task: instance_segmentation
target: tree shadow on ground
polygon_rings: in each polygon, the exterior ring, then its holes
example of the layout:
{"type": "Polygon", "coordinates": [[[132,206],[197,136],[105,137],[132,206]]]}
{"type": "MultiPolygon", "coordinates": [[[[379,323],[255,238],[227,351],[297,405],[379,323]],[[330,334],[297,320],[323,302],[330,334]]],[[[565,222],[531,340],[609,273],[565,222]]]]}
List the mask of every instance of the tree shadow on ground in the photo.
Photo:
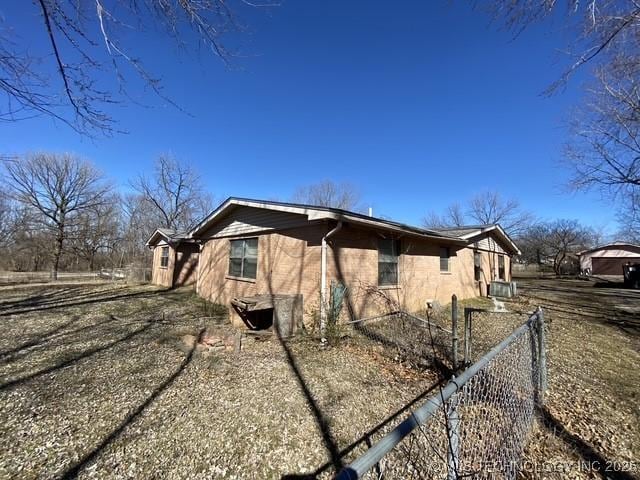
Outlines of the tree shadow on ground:
{"type": "Polygon", "coordinates": [[[605,457],[591,445],[576,434],[569,432],[563,424],[544,406],[539,412],[544,426],[553,434],[564,442],[584,460],[588,464],[588,468],[592,469],[600,474],[603,479],[612,480],[637,480],[637,477],[629,471],[616,469],[618,463],[624,464],[624,462],[617,462],[610,460],[605,457]]]}
{"type": "Polygon", "coordinates": [[[595,290],[591,288],[575,288],[559,285],[542,285],[534,283],[526,283],[520,287],[522,295],[544,305],[545,309],[569,317],[583,316],[594,322],[614,326],[627,334],[640,335],[640,319],[637,313],[626,310],[624,306],[632,306],[640,301],[640,292],[629,292],[610,289],[595,290]]]}
{"type": "Polygon", "coordinates": [[[79,295],[54,297],[49,297],[38,300],[37,296],[35,301],[28,299],[13,305],[8,308],[4,308],[0,304],[0,317],[18,315],[26,313],[36,312],[91,304],[137,298],[150,298],[160,294],[168,292],[171,289],[158,289],[158,290],[124,293],[113,295],[113,291],[101,292],[89,292],[83,295],[79,295]]]}
{"type": "MultiPolygon", "coordinates": [[[[293,354],[286,340],[280,334],[276,325],[274,327],[277,337],[285,352],[288,363],[313,414],[330,457],[329,461],[325,463],[312,472],[299,474],[293,473],[282,475],[280,480],[312,480],[332,468],[335,475],[346,466],[343,458],[364,442],[368,448],[372,447],[372,437],[382,429],[438,387],[444,379],[449,378],[452,372],[445,364],[438,359],[435,350],[431,359],[431,364],[439,374],[439,380],[416,397],[344,448],[340,449],[330,427],[330,421],[321,410],[301,371],[293,354]]],[[[398,343],[384,335],[360,324],[356,324],[361,333],[377,343],[394,349],[398,349],[398,343]]],[[[339,251],[334,249],[334,265],[336,269],[336,276],[339,282],[344,282],[344,276],[339,258],[339,251]]],[[[349,294],[345,298],[348,315],[351,320],[356,320],[355,309],[349,294]]],[[[271,295],[275,294],[270,276],[268,279],[268,288],[271,295]]],[[[365,301],[369,298],[370,292],[368,292],[365,301]]]]}
{"type": "Polygon", "coordinates": [[[150,395],[136,408],[127,415],[120,424],[95,447],[81,458],[73,465],[66,470],[59,478],[67,480],[76,478],[81,471],[100,455],[101,452],[107,447],[131,424],[154,402],[157,397],[161,394],[178,378],[191,362],[195,353],[197,345],[200,343],[205,332],[205,328],[202,328],[188,353],[175,371],[154,389],[150,395]]]}
{"type": "Polygon", "coordinates": [[[68,321],[60,325],[55,328],[34,337],[26,342],[8,350],[0,351],[0,360],[4,357],[16,355],[26,349],[38,346],[62,335],[66,335],[72,332],[76,332],[89,327],[84,327],[68,332],[60,333],[68,327],[79,321],[81,317],[76,315],[74,316],[68,321]]]}
{"type": "Polygon", "coordinates": [[[49,374],[72,365],[82,360],[109,349],[117,345],[127,341],[136,336],[144,332],[155,324],[152,322],[147,322],[138,328],[115,340],[97,347],[91,348],[83,351],[79,353],[45,368],[36,371],[30,374],[15,378],[0,384],[0,392],[14,387],[47,374],[49,374]]]}

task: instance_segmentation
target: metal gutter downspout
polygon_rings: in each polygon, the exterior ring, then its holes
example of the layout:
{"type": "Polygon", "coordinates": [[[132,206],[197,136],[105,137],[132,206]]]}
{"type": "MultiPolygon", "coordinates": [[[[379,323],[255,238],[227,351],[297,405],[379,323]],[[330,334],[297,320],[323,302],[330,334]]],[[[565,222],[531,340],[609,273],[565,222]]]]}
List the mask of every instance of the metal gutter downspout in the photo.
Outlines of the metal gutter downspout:
{"type": "Polygon", "coordinates": [[[322,238],[321,249],[321,290],[320,319],[320,323],[321,343],[326,343],[326,337],[325,337],[327,318],[327,260],[327,240],[341,229],[343,225],[342,221],[338,221],[337,225],[322,238]]]}

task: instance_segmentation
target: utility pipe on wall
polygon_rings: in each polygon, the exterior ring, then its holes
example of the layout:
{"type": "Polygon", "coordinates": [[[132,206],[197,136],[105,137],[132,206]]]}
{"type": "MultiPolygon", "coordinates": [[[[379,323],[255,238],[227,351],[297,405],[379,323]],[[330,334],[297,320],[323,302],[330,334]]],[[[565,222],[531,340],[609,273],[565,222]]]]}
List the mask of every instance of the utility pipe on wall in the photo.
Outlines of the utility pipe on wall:
{"type": "Polygon", "coordinates": [[[326,343],[325,332],[326,332],[327,314],[327,240],[341,229],[343,225],[341,220],[339,223],[322,238],[321,249],[321,291],[320,320],[321,343],[326,343]]]}

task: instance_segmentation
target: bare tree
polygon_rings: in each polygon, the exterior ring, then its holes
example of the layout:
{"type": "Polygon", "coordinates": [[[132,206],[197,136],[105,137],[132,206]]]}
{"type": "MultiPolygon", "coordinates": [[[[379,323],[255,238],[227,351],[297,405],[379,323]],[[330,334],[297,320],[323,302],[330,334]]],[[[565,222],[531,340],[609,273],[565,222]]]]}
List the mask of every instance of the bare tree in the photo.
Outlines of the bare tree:
{"type": "Polygon", "coordinates": [[[31,210],[37,215],[36,220],[54,233],[55,243],[53,255],[52,278],[57,279],[60,261],[67,238],[68,230],[73,227],[83,213],[104,203],[106,196],[111,189],[110,185],[106,184],[102,175],[91,163],[71,154],[57,154],[41,153],[23,157],[16,161],[5,161],[6,177],[11,197],[31,210]]]}
{"type": "Polygon", "coordinates": [[[151,73],[136,53],[136,32],[147,30],[161,30],[181,48],[186,48],[189,42],[182,40],[186,33],[195,34],[200,46],[216,55],[226,63],[235,53],[226,46],[229,34],[244,29],[236,17],[240,9],[246,7],[268,6],[241,0],[230,2],[222,0],[95,0],[88,1],[35,0],[27,5],[34,10],[28,18],[34,22],[26,34],[31,36],[33,30],[41,30],[46,39],[47,51],[38,53],[23,39],[19,39],[18,25],[9,25],[0,14],[0,92],[5,93],[0,111],[0,119],[12,121],[42,114],[56,118],[81,133],[90,134],[115,132],[114,120],[105,108],[111,104],[131,99],[127,86],[129,82],[141,82],[166,102],[173,103],[163,92],[160,80],[151,73]],[[114,73],[111,81],[105,78],[104,71],[109,69],[114,73]]]}
{"type": "Polygon", "coordinates": [[[96,256],[101,252],[106,253],[111,253],[115,251],[121,239],[120,216],[120,204],[118,195],[111,195],[104,203],[98,204],[91,208],[86,209],[79,217],[69,235],[71,250],[80,258],[86,261],[89,272],[95,269],[96,256]]]}
{"type": "Polygon", "coordinates": [[[19,227],[19,223],[17,213],[17,207],[8,195],[4,192],[0,192],[0,247],[5,247],[11,243],[15,234],[19,227]]]}
{"type": "Polygon", "coordinates": [[[505,198],[495,191],[485,191],[474,196],[467,203],[465,208],[458,203],[454,203],[448,206],[444,214],[430,213],[423,220],[423,225],[429,228],[441,228],[458,227],[477,224],[500,224],[511,236],[518,236],[533,222],[533,216],[522,209],[517,199],[505,198]]]}
{"type": "Polygon", "coordinates": [[[132,213],[140,216],[146,208],[146,218],[155,224],[154,228],[163,227],[184,231],[188,230],[193,226],[203,217],[211,211],[212,200],[210,196],[205,193],[199,176],[193,168],[169,155],[161,155],[156,162],[153,176],[140,175],[131,185],[138,195],[139,199],[130,199],[129,203],[132,208],[132,213]]]}
{"type": "Polygon", "coordinates": [[[554,272],[560,276],[566,260],[571,258],[575,259],[576,253],[595,244],[596,235],[593,229],[584,226],[574,220],[560,219],[555,221],[539,223],[529,228],[523,233],[520,243],[524,259],[531,263],[543,264],[548,261],[552,263],[554,272]]]}
{"type": "Polygon", "coordinates": [[[597,189],[618,204],[620,211],[619,216],[633,229],[639,229],[638,214],[640,207],[640,62],[627,62],[623,57],[616,62],[614,71],[600,71],[598,75],[598,83],[589,93],[590,102],[580,109],[572,126],[573,136],[566,149],[566,160],[572,172],[570,187],[578,190],[597,189]]]}
{"type": "Polygon", "coordinates": [[[460,203],[456,202],[446,207],[445,214],[439,214],[435,212],[429,212],[423,219],[423,225],[428,228],[438,228],[461,227],[467,223],[466,216],[460,203]]]}
{"type": "Polygon", "coordinates": [[[500,224],[510,235],[519,236],[530,224],[533,218],[531,214],[522,210],[519,201],[513,198],[504,198],[498,192],[492,191],[486,191],[476,195],[470,200],[467,212],[467,216],[479,224],[500,224]]]}
{"type": "Polygon", "coordinates": [[[478,3],[484,7],[488,8],[494,19],[504,23],[507,28],[518,34],[532,24],[550,17],[560,10],[569,28],[573,32],[572,39],[566,50],[570,58],[570,63],[559,78],[547,89],[547,93],[552,93],[565,84],[577,70],[586,65],[597,61],[599,65],[609,64],[621,53],[628,57],[638,58],[640,54],[640,37],[637,32],[640,27],[640,4],[635,0],[567,0],[563,2],[552,0],[525,0],[521,1],[503,0],[488,0],[478,3]]]}
{"type": "Polygon", "coordinates": [[[357,189],[352,185],[348,183],[337,183],[330,180],[325,180],[317,183],[300,187],[294,192],[292,199],[295,202],[354,211],[355,210],[361,209],[360,203],[361,197],[357,189]]]}
{"type": "Polygon", "coordinates": [[[488,5],[495,17],[517,32],[563,8],[573,39],[568,49],[571,60],[563,75],[547,89],[548,94],[566,84],[575,71],[590,63],[595,78],[589,85],[585,101],[573,117],[570,139],[566,151],[566,160],[572,172],[570,187],[580,190],[596,188],[602,191],[619,206],[619,218],[626,223],[622,228],[640,231],[637,212],[640,195],[640,5],[637,0],[568,0],[564,2],[527,0],[516,2],[508,0],[489,0],[483,4],[488,5]]]}

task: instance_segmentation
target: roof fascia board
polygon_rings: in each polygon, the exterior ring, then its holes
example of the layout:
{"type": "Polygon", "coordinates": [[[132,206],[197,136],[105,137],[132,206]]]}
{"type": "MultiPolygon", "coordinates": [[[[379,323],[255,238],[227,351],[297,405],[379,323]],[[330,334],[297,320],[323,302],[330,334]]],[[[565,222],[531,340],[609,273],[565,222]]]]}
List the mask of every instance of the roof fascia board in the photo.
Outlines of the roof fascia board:
{"type": "Polygon", "coordinates": [[[459,245],[467,245],[468,242],[458,237],[444,235],[431,235],[393,225],[373,219],[369,220],[361,217],[333,211],[301,207],[290,205],[283,205],[264,202],[230,198],[219,207],[201,222],[188,234],[188,238],[192,238],[205,229],[226,211],[233,206],[242,206],[265,209],[303,215],[307,216],[309,221],[326,220],[340,220],[356,224],[397,232],[459,245]]]}

